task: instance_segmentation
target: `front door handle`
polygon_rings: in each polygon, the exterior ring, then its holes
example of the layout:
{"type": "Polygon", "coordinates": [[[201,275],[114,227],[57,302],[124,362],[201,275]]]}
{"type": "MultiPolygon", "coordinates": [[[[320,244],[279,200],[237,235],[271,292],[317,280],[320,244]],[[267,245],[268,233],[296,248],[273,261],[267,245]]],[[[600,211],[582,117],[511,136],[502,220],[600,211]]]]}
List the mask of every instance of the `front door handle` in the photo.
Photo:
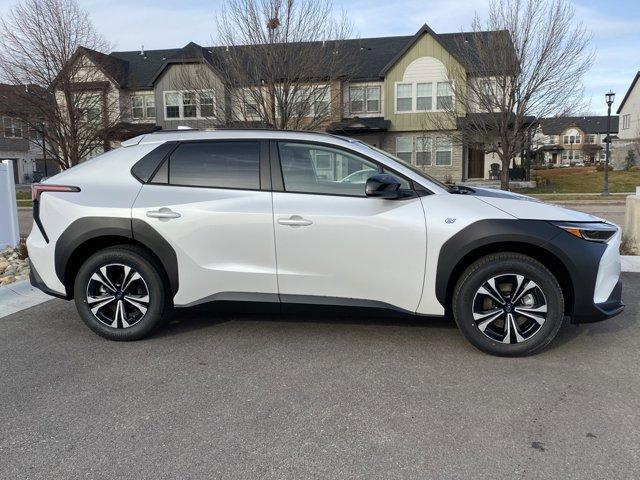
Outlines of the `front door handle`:
{"type": "Polygon", "coordinates": [[[313,222],[298,215],[293,215],[288,218],[282,218],[278,219],[278,223],[281,225],[296,227],[304,226],[308,226],[313,224],[313,222]]]}
{"type": "Polygon", "coordinates": [[[158,210],[152,211],[147,211],[146,216],[151,218],[168,219],[172,219],[181,217],[181,214],[173,211],[170,208],[164,207],[158,210]]]}

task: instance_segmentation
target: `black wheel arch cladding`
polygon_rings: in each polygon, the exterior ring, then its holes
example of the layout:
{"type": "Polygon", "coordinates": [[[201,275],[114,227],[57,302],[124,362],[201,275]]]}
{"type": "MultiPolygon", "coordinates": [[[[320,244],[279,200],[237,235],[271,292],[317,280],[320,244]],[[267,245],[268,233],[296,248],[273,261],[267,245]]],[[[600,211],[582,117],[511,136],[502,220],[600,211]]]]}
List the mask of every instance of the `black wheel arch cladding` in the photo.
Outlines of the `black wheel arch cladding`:
{"type": "MultiPolygon", "coordinates": [[[[600,260],[606,248],[605,243],[591,242],[577,238],[563,231],[548,221],[544,220],[500,219],[488,219],[475,222],[458,232],[443,244],[439,254],[436,276],[436,298],[446,308],[451,287],[458,279],[451,277],[459,263],[466,257],[474,252],[502,244],[506,245],[513,244],[530,245],[534,248],[548,252],[550,262],[559,261],[568,273],[572,291],[572,302],[568,306],[568,313],[587,313],[593,306],[593,296],[600,260]]],[[[547,268],[554,266],[547,263],[547,268]]]]}
{"type": "Polygon", "coordinates": [[[179,285],[177,257],[175,251],[171,246],[156,230],[143,220],[113,217],[85,217],[72,222],[57,240],[55,250],[55,272],[60,281],[65,284],[67,270],[79,248],[91,241],[103,238],[118,238],[127,239],[146,248],[157,257],[165,271],[170,288],[173,296],[178,291],[179,285]]]}

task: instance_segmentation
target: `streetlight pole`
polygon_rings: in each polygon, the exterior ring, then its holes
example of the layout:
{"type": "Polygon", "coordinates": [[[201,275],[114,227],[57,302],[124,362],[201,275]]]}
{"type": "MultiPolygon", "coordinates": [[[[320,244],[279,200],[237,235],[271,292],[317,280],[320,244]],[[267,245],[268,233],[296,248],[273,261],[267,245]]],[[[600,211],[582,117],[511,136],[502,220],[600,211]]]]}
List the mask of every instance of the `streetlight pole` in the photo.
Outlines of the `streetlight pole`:
{"type": "Polygon", "coordinates": [[[609,188],[608,178],[608,174],[610,159],[610,149],[611,137],[610,139],[611,131],[611,107],[613,103],[615,95],[611,90],[605,96],[608,108],[607,119],[607,125],[606,148],[605,158],[604,175],[604,186],[603,190],[602,195],[606,196],[610,195],[609,188]]]}

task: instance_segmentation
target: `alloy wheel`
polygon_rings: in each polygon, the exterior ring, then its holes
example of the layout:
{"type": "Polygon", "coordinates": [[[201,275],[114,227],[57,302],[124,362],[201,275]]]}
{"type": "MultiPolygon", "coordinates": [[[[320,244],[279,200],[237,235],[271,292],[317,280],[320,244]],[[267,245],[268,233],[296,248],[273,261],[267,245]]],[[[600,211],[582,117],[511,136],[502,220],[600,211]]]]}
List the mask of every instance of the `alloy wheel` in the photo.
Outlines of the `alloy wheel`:
{"type": "Polygon", "coordinates": [[[507,344],[520,343],[528,340],[540,331],[547,318],[547,302],[544,294],[536,282],[520,274],[511,273],[494,276],[482,284],[475,294],[472,310],[475,325],[484,335],[495,341],[507,344]]]}
{"type": "Polygon", "coordinates": [[[145,315],[149,307],[149,289],[143,277],[135,270],[128,265],[113,263],[101,267],[93,273],[88,282],[86,290],[86,301],[93,315],[102,323],[112,328],[123,329],[131,327],[139,322],[145,315]]]}

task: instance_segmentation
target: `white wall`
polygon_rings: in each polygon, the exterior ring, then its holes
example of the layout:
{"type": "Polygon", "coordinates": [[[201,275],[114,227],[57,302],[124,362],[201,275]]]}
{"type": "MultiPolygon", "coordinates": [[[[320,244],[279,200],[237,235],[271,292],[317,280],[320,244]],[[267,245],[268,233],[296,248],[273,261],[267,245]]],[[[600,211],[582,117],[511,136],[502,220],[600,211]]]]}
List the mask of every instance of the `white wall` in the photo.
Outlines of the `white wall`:
{"type": "Polygon", "coordinates": [[[636,139],[640,137],[640,81],[637,81],[619,114],[619,130],[618,137],[625,140],[636,139]],[[629,114],[630,124],[629,128],[623,129],[623,117],[629,114]]]}
{"type": "Polygon", "coordinates": [[[13,166],[13,162],[9,160],[5,160],[0,163],[0,250],[8,245],[14,248],[19,242],[19,235],[18,218],[16,196],[14,181],[13,166]]]}

